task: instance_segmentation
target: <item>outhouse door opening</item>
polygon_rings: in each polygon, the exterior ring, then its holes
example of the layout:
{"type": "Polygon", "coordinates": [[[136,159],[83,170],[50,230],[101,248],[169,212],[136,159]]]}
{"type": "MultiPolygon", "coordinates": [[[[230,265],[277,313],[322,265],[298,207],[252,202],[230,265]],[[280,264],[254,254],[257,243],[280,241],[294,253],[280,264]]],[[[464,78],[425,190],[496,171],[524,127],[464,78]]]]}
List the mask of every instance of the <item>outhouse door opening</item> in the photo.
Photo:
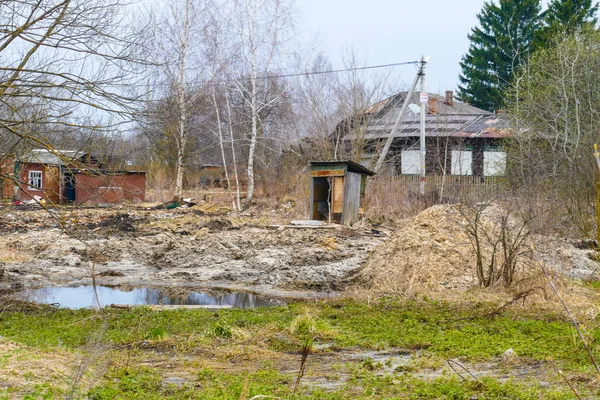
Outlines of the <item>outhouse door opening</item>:
{"type": "Polygon", "coordinates": [[[313,177],[313,197],[312,214],[311,218],[314,220],[320,220],[340,223],[342,218],[343,198],[343,191],[344,177],[313,177]]]}

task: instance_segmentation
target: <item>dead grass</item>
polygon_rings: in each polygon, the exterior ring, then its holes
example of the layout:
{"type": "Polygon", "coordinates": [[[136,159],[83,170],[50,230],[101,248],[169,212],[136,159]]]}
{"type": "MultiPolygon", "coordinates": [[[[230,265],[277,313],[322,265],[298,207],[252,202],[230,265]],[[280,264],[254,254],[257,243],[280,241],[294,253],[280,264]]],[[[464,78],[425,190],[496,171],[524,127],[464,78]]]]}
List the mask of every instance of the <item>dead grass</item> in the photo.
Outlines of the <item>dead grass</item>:
{"type": "Polygon", "coordinates": [[[3,385],[12,389],[14,398],[19,398],[32,391],[38,385],[50,385],[65,391],[71,383],[71,369],[77,359],[75,354],[57,349],[48,352],[22,345],[0,338],[0,353],[2,357],[0,364],[0,376],[2,376],[3,385]]]}
{"type": "Polygon", "coordinates": [[[29,262],[32,258],[27,254],[17,249],[9,247],[2,246],[0,249],[0,262],[7,263],[29,262]]]}

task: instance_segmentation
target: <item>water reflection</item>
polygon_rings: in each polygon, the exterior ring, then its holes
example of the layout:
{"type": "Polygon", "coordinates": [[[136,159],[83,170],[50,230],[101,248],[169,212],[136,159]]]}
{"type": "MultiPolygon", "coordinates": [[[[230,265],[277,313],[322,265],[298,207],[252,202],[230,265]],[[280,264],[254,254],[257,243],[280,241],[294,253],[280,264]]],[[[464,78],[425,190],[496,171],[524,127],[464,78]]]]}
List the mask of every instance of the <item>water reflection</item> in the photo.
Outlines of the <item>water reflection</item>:
{"type": "Polygon", "coordinates": [[[271,306],[276,305],[276,302],[255,294],[243,292],[232,292],[213,294],[202,292],[193,292],[185,291],[183,295],[173,294],[175,291],[182,292],[182,288],[172,289],[157,289],[145,287],[125,288],[120,288],[101,286],[97,286],[95,292],[92,286],[85,285],[76,287],[47,287],[24,291],[22,295],[26,300],[46,304],[57,303],[60,307],[73,309],[97,306],[104,306],[112,304],[135,305],[229,305],[239,308],[247,308],[271,306]]]}

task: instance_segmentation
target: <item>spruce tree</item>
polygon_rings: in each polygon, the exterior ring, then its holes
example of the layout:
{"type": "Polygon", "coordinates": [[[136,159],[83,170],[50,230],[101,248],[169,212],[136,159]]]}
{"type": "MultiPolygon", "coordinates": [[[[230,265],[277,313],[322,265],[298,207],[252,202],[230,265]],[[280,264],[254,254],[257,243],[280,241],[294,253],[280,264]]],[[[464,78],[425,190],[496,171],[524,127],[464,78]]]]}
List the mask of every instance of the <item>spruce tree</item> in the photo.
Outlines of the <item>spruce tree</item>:
{"type": "Polygon", "coordinates": [[[533,50],[532,46],[534,35],[540,24],[540,15],[541,9],[540,0],[500,0],[498,5],[492,2],[486,2],[478,16],[479,26],[473,28],[469,35],[470,45],[468,53],[464,55],[460,64],[462,71],[459,78],[460,82],[458,95],[461,100],[490,111],[500,108],[503,103],[503,93],[506,87],[511,83],[513,75],[519,66],[525,63],[533,50]]]}
{"type": "Polygon", "coordinates": [[[564,33],[571,34],[580,31],[586,27],[594,27],[597,22],[596,14],[598,10],[598,3],[595,3],[591,0],[552,0],[544,14],[543,25],[537,34],[535,39],[537,47],[547,48],[552,41],[552,38],[559,34],[564,33]]]}

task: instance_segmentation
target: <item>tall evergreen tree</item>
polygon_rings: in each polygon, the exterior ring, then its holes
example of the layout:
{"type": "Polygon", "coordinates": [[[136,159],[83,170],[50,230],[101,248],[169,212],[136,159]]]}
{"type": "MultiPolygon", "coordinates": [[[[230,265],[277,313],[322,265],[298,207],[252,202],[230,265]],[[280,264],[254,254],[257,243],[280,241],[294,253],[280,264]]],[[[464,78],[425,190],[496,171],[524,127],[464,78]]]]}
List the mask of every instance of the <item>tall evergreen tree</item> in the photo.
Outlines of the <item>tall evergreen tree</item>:
{"type": "Polygon", "coordinates": [[[533,50],[533,44],[534,35],[540,24],[540,15],[541,9],[540,0],[500,0],[498,5],[492,2],[486,2],[478,15],[479,27],[474,27],[468,37],[471,43],[467,54],[463,56],[461,63],[460,83],[458,93],[460,99],[481,108],[492,111],[501,107],[503,103],[503,92],[512,80],[515,70],[527,60],[533,50]]]}
{"type": "Polygon", "coordinates": [[[598,3],[595,3],[591,0],[552,0],[544,14],[543,23],[544,26],[540,28],[536,35],[536,47],[548,47],[551,42],[553,37],[561,33],[567,33],[569,34],[580,31],[587,26],[595,27],[597,21],[596,14],[598,10],[598,3]]]}

